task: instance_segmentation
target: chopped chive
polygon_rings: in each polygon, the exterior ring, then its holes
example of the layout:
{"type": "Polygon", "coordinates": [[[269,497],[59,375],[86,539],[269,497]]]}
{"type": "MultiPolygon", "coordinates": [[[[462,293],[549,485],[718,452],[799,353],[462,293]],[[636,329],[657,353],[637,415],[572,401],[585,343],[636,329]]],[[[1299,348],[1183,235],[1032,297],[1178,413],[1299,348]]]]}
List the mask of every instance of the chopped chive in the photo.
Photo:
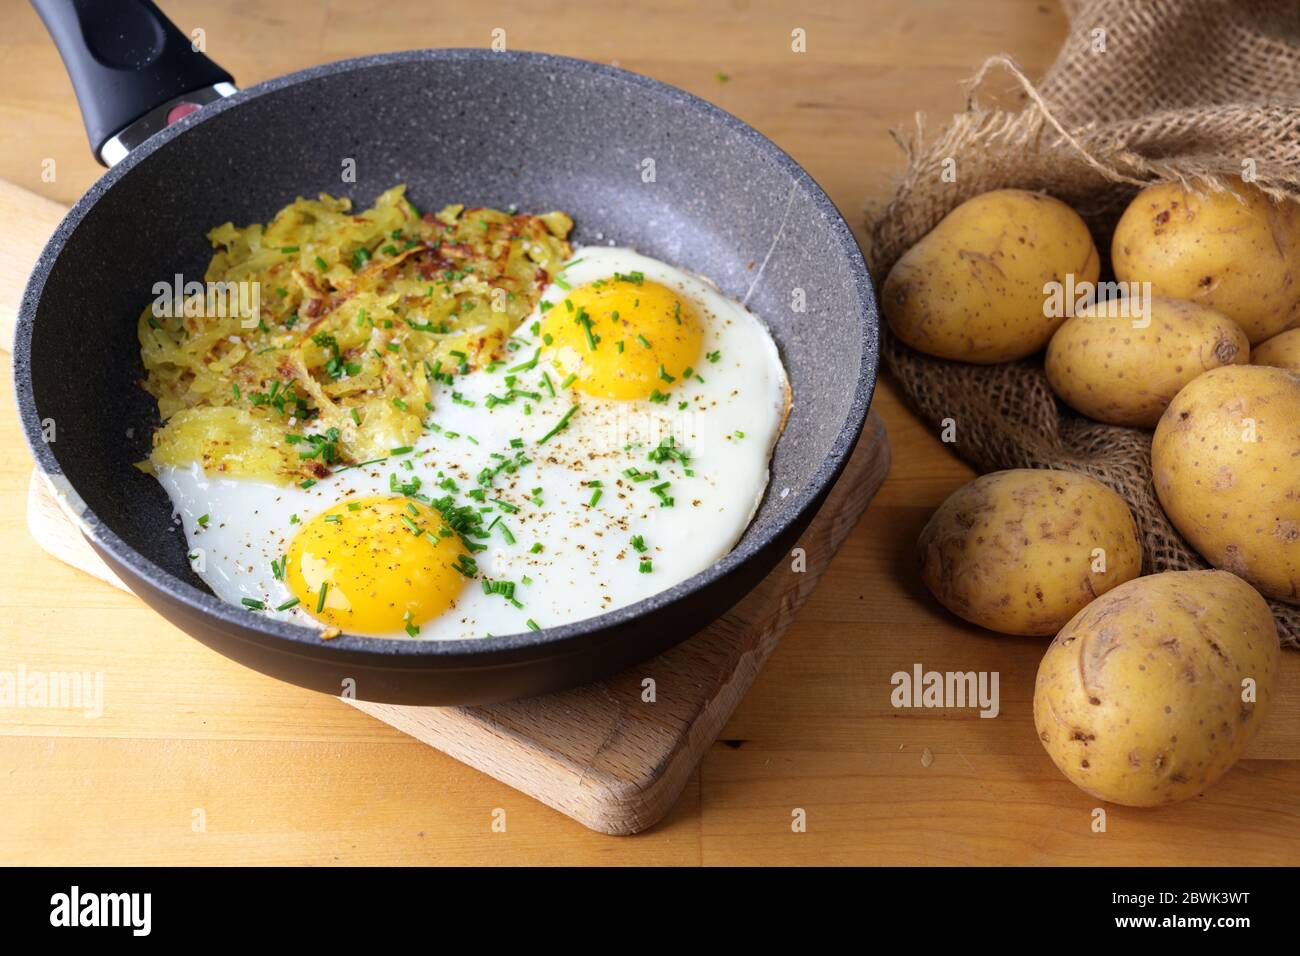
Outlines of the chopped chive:
{"type": "Polygon", "coordinates": [[[642,335],[638,335],[637,338],[638,343],[642,345],[643,347],[648,349],[651,347],[651,343],[642,335]]]}
{"type": "Polygon", "coordinates": [[[576,373],[570,373],[560,384],[560,389],[563,390],[568,388],[576,379],[576,373]]]}
{"type": "Polygon", "coordinates": [[[535,631],[540,630],[539,626],[533,619],[529,618],[525,622],[529,629],[535,631]]]}
{"type": "Polygon", "coordinates": [[[651,487],[649,490],[659,498],[661,507],[672,507],[674,503],[674,499],[666,493],[670,486],[670,482],[666,481],[651,487]]]}
{"type": "Polygon", "coordinates": [[[300,598],[294,597],[286,601],[276,607],[276,611],[284,611],[292,608],[296,606],[300,603],[300,598]]]}
{"type": "Polygon", "coordinates": [[[247,598],[242,598],[241,603],[247,608],[251,610],[265,610],[265,604],[263,601],[247,598]]]}
{"type": "Polygon", "coordinates": [[[538,444],[542,444],[559,432],[566,428],[569,421],[578,408],[578,404],[575,403],[567,410],[556,425],[541,438],[539,440],[538,444]]]}
{"type": "Polygon", "coordinates": [[[323,612],[329,587],[329,582],[323,582],[320,589],[316,607],[316,613],[318,614],[323,612]]]}
{"type": "Polygon", "coordinates": [[[538,363],[540,352],[540,348],[534,352],[532,359],[514,366],[507,369],[508,373],[516,373],[522,371],[527,371],[535,368],[538,363]]]}

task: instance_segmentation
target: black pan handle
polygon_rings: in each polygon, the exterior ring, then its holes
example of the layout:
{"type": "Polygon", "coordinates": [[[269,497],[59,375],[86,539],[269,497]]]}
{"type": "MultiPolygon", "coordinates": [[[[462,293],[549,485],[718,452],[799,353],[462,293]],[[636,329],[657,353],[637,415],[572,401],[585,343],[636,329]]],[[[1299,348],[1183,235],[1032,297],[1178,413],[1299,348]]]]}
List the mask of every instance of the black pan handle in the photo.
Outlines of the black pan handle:
{"type": "Polygon", "coordinates": [[[111,166],[141,141],[193,109],[235,91],[232,76],[194,48],[190,40],[149,0],[30,0],[60,52],[77,97],[92,150],[101,163],[111,166]]]}

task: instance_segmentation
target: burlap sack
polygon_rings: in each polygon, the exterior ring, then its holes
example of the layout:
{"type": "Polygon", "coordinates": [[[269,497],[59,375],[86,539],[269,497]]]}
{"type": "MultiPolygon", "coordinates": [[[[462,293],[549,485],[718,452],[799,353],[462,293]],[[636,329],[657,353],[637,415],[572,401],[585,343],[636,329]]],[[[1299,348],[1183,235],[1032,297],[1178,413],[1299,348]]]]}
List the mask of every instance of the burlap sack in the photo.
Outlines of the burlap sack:
{"type": "MultiPolygon", "coordinates": [[[[959,203],[986,190],[1009,187],[1043,190],[1070,204],[1087,220],[1103,258],[1103,277],[1108,277],[1108,244],[1117,219],[1139,186],[1165,180],[1218,182],[1252,172],[1258,185],[1276,195],[1300,195],[1300,2],[1288,0],[1064,0],[1071,27],[1065,44],[1041,83],[1035,88],[1006,56],[988,60],[971,83],[966,110],[935,138],[928,137],[921,116],[911,137],[898,137],[907,155],[907,168],[891,200],[868,206],[869,262],[879,283],[897,259],[959,203]],[[1013,110],[981,102],[993,79],[1008,77],[1024,91],[1013,110]],[[955,181],[945,181],[944,168],[955,173],[955,181]]],[[[937,429],[944,418],[956,420],[956,452],[982,472],[1017,467],[1061,468],[1087,473],[1115,489],[1130,503],[1142,534],[1147,572],[1206,567],[1165,517],[1151,484],[1150,432],[1095,423],[1062,406],[1049,389],[1039,357],[999,366],[978,366],[935,359],[913,350],[885,332],[882,357],[914,409],[937,429]]],[[[1300,648],[1300,607],[1271,602],[1285,646],[1300,648]]]]}

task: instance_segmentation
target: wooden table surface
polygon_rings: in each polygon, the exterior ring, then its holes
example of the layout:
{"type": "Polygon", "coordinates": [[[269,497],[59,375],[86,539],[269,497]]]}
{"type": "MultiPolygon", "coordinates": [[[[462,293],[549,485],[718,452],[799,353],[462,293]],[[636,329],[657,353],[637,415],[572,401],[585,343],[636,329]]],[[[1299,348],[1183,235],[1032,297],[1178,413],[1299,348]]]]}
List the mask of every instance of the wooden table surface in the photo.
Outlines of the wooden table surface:
{"type": "MultiPolygon", "coordinates": [[[[1245,760],[1203,798],[1158,812],[1109,807],[1106,832],[1093,832],[1096,802],[1061,778],[1035,738],[1029,701],[1043,641],[1000,637],[960,623],[930,601],[912,568],[911,544],[932,508],[971,474],[904,408],[887,380],[876,393],[895,448],[892,475],[666,821],[639,837],[600,836],[334,700],[247,671],[190,640],[133,599],[43,555],[25,533],[24,504],[30,465],[16,422],[7,367],[0,405],[0,636],[0,669],[103,672],[104,713],[0,706],[0,863],[206,863],[1151,864],[1300,863],[1300,654],[1286,653],[1284,701],[1245,760]],[[990,721],[970,710],[904,711],[890,708],[890,675],[916,663],[935,670],[995,670],[1001,674],[1001,715],[990,721]],[[807,832],[791,832],[796,808],[806,811],[807,832]],[[497,809],[506,810],[505,833],[492,829],[497,809]]],[[[1065,34],[1065,18],[1050,0],[843,0],[836,2],[631,3],[612,0],[447,4],[411,0],[286,6],[242,0],[161,0],[182,30],[205,29],[208,53],[245,85],[327,60],[411,47],[486,46],[499,26],[511,48],[544,50],[615,63],[705,96],[755,126],[804,164],[860,231],[861,200],[886,190],[901,158],[888,133],[922,109],[936,125],[963,105],[960,85],[987,54],[1008,51],[1034,76],[1042,73],[1065,34]],[[791,53],[790,33],[807,30],[807,54],[791,53]]],[[[0,65],[0,176],[69,204],[97,178],[62,64],[28,4],[3,0],[0,65]],[[54,182],[41,177],[47,159],[56,161],[54,182]]]]}

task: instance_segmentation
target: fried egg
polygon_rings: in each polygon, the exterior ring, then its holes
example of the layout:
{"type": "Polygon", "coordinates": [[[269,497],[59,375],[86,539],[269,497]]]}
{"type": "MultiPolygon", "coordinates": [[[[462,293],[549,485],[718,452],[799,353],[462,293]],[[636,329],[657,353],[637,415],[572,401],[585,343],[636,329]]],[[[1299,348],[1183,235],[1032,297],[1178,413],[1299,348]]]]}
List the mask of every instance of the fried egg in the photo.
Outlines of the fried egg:
{"type": "Polygon", "coordinates": [[[423,436],[377,461],[347,467],[304,487],[208,475],[197,465],[157,469],[186,537],[194,570],[219,598],[283,620],[363,635],[447,640],[491,637],[574,622],[645,599],[711,566],[733,548],[750,522],[767,486],[769,460],[790,403],[788,385],[776,346],[761,320],[700,277],[624,248],[598,247],[577,251],[514,334],[500,362],[437,381],[423,436]]]}

